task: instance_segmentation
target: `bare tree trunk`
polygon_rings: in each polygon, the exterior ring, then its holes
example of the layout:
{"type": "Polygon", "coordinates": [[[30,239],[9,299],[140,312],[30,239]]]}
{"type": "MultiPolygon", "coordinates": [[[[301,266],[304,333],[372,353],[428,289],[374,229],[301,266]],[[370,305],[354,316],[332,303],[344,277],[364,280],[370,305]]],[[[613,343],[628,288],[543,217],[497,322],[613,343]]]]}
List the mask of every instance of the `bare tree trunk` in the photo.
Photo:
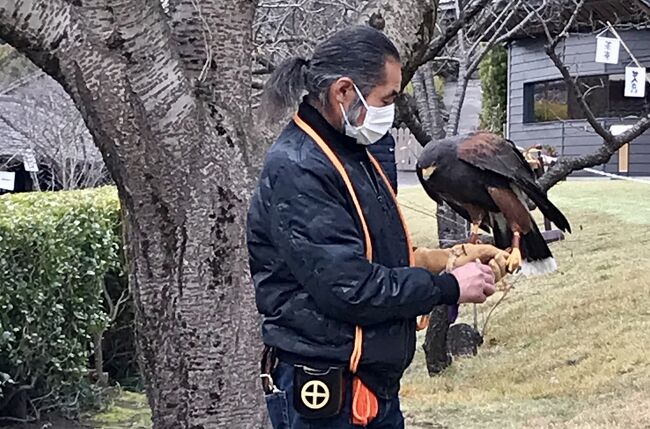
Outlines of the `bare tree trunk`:
{"type": "Polygon", "coordinates": [[[426,82],[428,82],[427,89],[427,98],[431,113],[431,136],[435,139],[441,139],[446,136],[445,125],[448,117],[444,102],[442,98],[442,94],[438,94],[435,83],[432,63],[428,63],[423,66],[423,72],[426,82]]]}
{"type": "Polygon", "coordinates": [[[396,101],[396,123],[406,125],[419,143],[424,146],[432,140],[427,129],[424,127],[418,119],[419,114],[414,97],[407,93],[402,92],[396,101]]]}
{"type": "Polygon", "coordinates": [[[430,321],[426,332],[425,341],[422,347],[425,353],[425,358],[429,375],[434,376],[439,374],[443,371],[452,363],[452,359],[447,347],[447,334],[449,329],[448,314],[448,305],[435,306],[430,315],[430,321]]]}
{"type": "MultiPolygon", "coordinates": [[[[446,132],[443,126],[444,122],[443,116],[445,108],[444,103],[441,98],[436,92],[431,69],[424,66],[417,73],[414,79],[414,88],[416,95],[416,101],[421,117],[429,118],[428,120],[427,129],[433,137],[439,139],[446,137],[446,132]],[[415,83],[416,79],[420,82],[415,83]]],[[[468,233],[467,221],[457,214],[445,204],[438,206],[437,211],[439,247],[449,247],[449,243],[454,243],[466,238],[468,233]]],[[[464,99],[464,94],[457,95],[464,99]]]]}
{"type": "Polygon", "coordinates": [[[186,33],[172,40],[170,27],[158,1],[124,1],[108,5],[105,0],[83,2],[10,0],[0,4],[0,37],[19,49],[62,84],[80,110],[116,184],[125,214],[129,282],[134,294],[139,358],[151,407],[154,428],[254,428],[261,427],[263,411],[256,381],[258,340],[258,323],[247,266],[244,223],[251,181],[241,152],[251,147],[242,129],[251,114],[247,94],[250,88],[250,33],[254,4],[247,1],[201,2],[202,13],[193,6],[196,2],[180,0],[174,4],[178,12],[193,9],[185,24],[189,30],[202,16],[200,34],[186,33]],[[209,32],[218,33],[219,49],[212,49],[206,74],[199,79],[187,63],[205,63],[207,57],[199,51],[191,52],[192,37],[200,39],[209,32]]]}
{"type": "Polygon", "coordinates": [[[103,386],[106,386],[108,382],[108,377],[104,371],[103,343],[103,336],[105,332],[103,329],[102,331],[98,332],[93,335],[93,353],[95,373],[96,378],[99,384],[103,386]]]}
{"type": "Polygon", "coordinates": [[[415,101],[422,125],[429,136],[434,139],[439,139],[444,138],[445,134],[444,123],[445,122],[443,118],[445,113],[444,104],[435,87],[434,76],[431,62],[427,63],[419,68],[412,81],[415,101]]]}
{"type": "Polygon", "coordinates": [[[459,65],[458,81],[455,90],[454,98],[450,109],[449,118],[447,126],[447,135],[452,136],[457,135],[459,127],[460,117],[465,98],[467,88],[469,81],[469,75],[466,69],[465,61],[461,61],[459,65]]]}
{"type": "Polygon", "coordinates": [[[423,69],[423,65],[414,75],[412,82],[414,96],[421,123],[428,134],[433,137],[432,131],[433,129],[433,109],[429,102],[427,91],[428,86],[426,82],[426,76],[423,69]]]}
{"type": "MultiPolygon", "coordinates": [[[[425,349],[427,364],[430,375],[438,374],[452,363],[452,359],[448,349],[448,332],[450,323],[448,314],[449,306],[444,305],[435,308],[431,315],[427,335],[431,337],[429,344],[425,349]]],[[[445,203],[437,206],[438,235],[440,248],[447,248],[452,246],[460,240],[466,239],[468,234],[467,221],[459,215],[445,203]]]]}
{"type": "MultiPolygon", "coordinates": [[[[456,135],[458,126],[459,114],[453,110],[456,106],[461,105],[464,98],[464,91],[456,94],[449,121],[447,133],[444,128],[443,115],[444,103],[436,91],[431,64],[426,64],[418,70],[418,84],[414,83],[414,89],[416,96],[416,104],[421,116],[428,118],[421,122],[431,137],[440,139],[448,135],[456,135]],[[452,120],[457,122],[452,128],[452,120]]],[[[428,327],[426,340],[423,346],[429,374],[432,376],[440,373],[451,364],[452,360],[448,352],[447,341],[447,333],[449,328],[448,305],[436,306],[431,313],[428,327]]],[[[467,222],[446,205],[442,204],[437,207],[437,215],[439,247],[448,247],[453,243],[467,236],[467,222]]],[[[463,34],[462,30],[457,30],[459,39],[462,46],[463,34]]],[[[460,18],[461,8],[457,0],[457,8],[458,18],[460,18]]]]}

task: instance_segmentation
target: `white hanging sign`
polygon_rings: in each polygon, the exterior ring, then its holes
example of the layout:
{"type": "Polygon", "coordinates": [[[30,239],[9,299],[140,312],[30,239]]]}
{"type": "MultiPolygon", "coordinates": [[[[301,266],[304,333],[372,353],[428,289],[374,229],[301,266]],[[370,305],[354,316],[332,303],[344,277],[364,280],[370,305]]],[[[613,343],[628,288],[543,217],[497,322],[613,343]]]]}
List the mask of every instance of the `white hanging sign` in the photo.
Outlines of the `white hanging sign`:
{"type": "Polygon", "coordinates": [[[632,128],[632,125],[614,125],[610,126],[610,133],[615,136],[621,135],[622,134],[632,128]]]}
{"type": "Polygon", "coordinates": [[[626,67],[625,72],[625,86],[624,97],[637,97],[641,98],[645,97],[645,91],[646,71],[645,67],[626,67]]]}
{"type": "Polygon", "coordinates": [[[603,37],[599,36],[597,39],[596,53],[596,57],[595,61],[598,63],[617,64],[619,59],[620,41],[616,38],[603,37]]]}
{"type": "Polygon", "coordinates": [[[32,149],[28,148],[23,151],[22,155],[24,167],[25,171],[30,172],[38,172],[39,170],[38,164],[36,160],[35,155],[32,149]]]}
{"type": "Polygon", "coordinates": [[[10,172],[0,171],[0,189],[9,190],[7,191],[12,191],[14,190],[15,178],[15,174],[14,172],[10,172]]]}

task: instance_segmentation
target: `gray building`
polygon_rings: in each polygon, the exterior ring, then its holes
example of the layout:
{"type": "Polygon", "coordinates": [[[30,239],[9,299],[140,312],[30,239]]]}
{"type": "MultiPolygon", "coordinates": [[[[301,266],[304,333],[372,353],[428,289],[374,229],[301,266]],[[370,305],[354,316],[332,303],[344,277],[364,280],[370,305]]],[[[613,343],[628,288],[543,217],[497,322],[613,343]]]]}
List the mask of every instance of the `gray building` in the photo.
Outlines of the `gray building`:
{"type": "MultiPolygon", "coordinates": [[[[574,96],[568,91],[559,71],[545,53],[543,36],[529,36],[510,41],[508,47],[508,85],[507,136],[523,148],[539,144],[553,146],[559,156],[577,156],[593,153],[602,143],[602,139],[588,123],[574,96]]],[[[634,64],[622,46],[618,65],[595,63],[596,47],[596,35],[592,33],[570,35],[557,49],[560,57],[578,80],[583,89],[590,88],[586,100],[605,128],[636,123],[639,118],[650,114],[650,84],[646,83],[646,98],[627,98],[623,96],[625,66],[634,64]]],[[[650,132],[646,132],[636,140],[624,147],[605,165],[598,168],[607,172],[628,175],[650,175],[650,132]]],[[[631,29],[618,31],[638,61],[650,71],[650,30],[631,29]]]]}

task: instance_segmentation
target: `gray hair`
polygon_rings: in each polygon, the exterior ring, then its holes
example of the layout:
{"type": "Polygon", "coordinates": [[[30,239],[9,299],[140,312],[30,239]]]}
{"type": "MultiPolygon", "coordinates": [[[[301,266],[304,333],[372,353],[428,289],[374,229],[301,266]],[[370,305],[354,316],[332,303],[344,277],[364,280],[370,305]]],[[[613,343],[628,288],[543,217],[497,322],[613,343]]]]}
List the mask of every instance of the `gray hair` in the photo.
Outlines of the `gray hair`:
{"type": "Polygon", "coordinates": [[[295,57],[286,60],[277,67],[266,83],[262,100],[261,113],[268,121],[276,121],[284,117],[289,109],[294,107],[305,90],[309,97],[319,100],[325,108],[329,107],[327,97],[330,86],[341,77],[350,77],[365,97],[372,88],[382,83],[385,78],[385,62],[390,59],[400,62],[399,51],[385,34],[369,26],[354,26],[337,33],[316,47],[311,60],[295,57]]]}

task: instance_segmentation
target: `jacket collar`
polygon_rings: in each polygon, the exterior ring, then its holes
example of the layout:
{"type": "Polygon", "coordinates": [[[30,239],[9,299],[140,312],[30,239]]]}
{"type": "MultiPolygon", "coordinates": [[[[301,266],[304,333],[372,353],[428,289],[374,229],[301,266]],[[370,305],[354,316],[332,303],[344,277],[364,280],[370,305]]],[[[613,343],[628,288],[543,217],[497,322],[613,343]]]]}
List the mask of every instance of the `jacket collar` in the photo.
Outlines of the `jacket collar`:
{"type": "Polygon", "coordinates": [[[362,145],[358,144],[355,138],[350,137],[342,133],[334,127],[323,117],[319,111],[305,100],[303,100],[298,109],[298,116],[312,128],[332,149],[341,154],[351,154],[366,155],[366,148],[362,145]]]}

